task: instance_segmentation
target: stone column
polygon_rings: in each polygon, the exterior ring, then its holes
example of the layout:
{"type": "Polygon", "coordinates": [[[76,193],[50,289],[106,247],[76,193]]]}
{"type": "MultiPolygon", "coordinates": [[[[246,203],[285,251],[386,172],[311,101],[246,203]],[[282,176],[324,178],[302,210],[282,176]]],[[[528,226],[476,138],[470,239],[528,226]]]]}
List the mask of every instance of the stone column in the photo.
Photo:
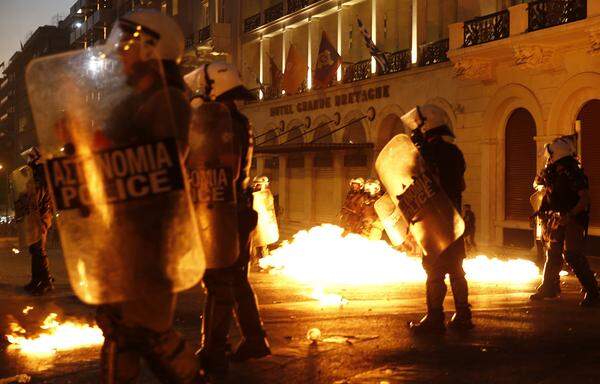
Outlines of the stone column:
{"type": "MultiPolygon", "coordinates": [[[[314,205],[313,201],[315,197],[314,189],[314,163],[315,153],[309,153],[304,156],[304,187],[306,192],[304,195],[305,221],[306,224],[311,225],[314,221],[315,214],[314,213],[314,205]]],[[[320,198],[318,196],[315,198],[320,198]]]]}

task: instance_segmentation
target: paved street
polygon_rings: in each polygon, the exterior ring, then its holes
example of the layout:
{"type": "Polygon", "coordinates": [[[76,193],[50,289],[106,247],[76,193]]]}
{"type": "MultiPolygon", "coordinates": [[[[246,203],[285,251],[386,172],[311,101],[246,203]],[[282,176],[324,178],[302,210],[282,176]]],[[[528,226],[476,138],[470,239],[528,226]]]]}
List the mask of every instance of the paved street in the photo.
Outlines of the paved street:
{"type": "MultiPolygon", "coordinates": [[[[535,283],[510,286],[471,284],[471,296],[477,328],[468,334],[449,333],[439,338],[415,338],[408,334],[405,322],[419,318],[424,308],[424,287],[420,284],[382,286],[338,291],[350,302],[343,307],[322,307],[304,295],[308,288],[279,277],[262,273],[252,273],[252,279],[261,303],[261,309],[273,350],[273,356],[261,360],[232,366],[231,383],[545,383],[600,383],[598,362],[600,358],[600,309],[585,310],[578,307],[579,285],[571,278],[564,279],[563,294],[559,300],[530,304],[528,297],[535,283]],[[305,337],[308,329],[317,327],[322,331],[322,340],[314,346],[305,337]]],[[[70,291],[61,257],[56,251],[51,253],[52,268],[57,280],[57,289],[51,296],[39,298],[28,297],[20,288],[28,278],[29,256],[24,253],[16,255],[5,248],[0,251],[0,333],[8,334],[8,323],[16,318],[27,329],[35,327],[49,312],[57,312],[61,319],[72,317],[92,321],[94,309],[80,303],[70,291]],[[35,307],[26,317],[21,311],[27,306],[35,307]]],[[[50,358],[30,359],[8,349],[4,341],[0,346],[0,379],[18,374],[29,374],[35,383],[80,383],[97,382],[97,347],[57,354],[50,358]]],[[[197,287],[181,295],[178,306],[176,326],[193,343],[198,344],[202,297],[201,288],[197,287]]],[[[141,383],[155,383],[146,372],[141,383]]],[[[453,308],[449,299],[447,309],[453,308]]],[[[239,337],[234,330],[235,343],[239,337]]]]}

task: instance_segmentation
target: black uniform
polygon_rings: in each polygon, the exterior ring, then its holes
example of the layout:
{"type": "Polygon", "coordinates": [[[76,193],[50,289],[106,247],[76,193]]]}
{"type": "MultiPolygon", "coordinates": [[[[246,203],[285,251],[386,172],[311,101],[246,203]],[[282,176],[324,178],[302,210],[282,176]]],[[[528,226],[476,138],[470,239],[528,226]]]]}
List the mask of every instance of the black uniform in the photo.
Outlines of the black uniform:
{"type": "Polygon", "coordinates": [[[463,219],[465,223],[465,227],[464,234],[465,243],[469,250],[475,250],[476,246],[475,240],[476,226],[476,218],[474,212],[469,209],[464,211],[463,219]]]}
{"type": "Polygon", "coordinates": [[[52,289],[52,279],[49,269],[49,262],[46,247],[48,232],[51,226],[52,220],[52,205],[45,178],[43,165],[33,162],[29,164],[33,171],[33,176],[35,184],[35,199],[33,206],[38,211],[40,219],[40,233],[41,237],[39,241],[29,246],[29,251],[31,255],[31,282],[25,286],[25,289],[35,294],[42,294],[52,289]]]}
{"type": "MultiPolygon", "coordinates": [[[[435,259],[425,256],[423,258],[423,266],[427,274],[426,289],[428,320],[439,329],[443,329],[443,304],[447,291],[444,275],[449,274],[456,310],[456,316],[470,323],[471,315],[470,306],[468,300],[468,286],[462,264],[463,260],[466,256],[464,240],[461,236],[435,259]]],[[[461,210],[462,193],[465,188],[464,175],[467,167],[462,153],[457,146],[444,140],[443,136],[450,133],[447,127],[439,127],[426,132],[424,140],[420,146],[420,150],[429,168],[437,177],[441,186],[459,212],[461,210]]]]}
{"type": "Polygon", "coordinates": [[[560,283],[559,276],[563,263],[563,258],[570,266],[579,280],[589,299],[595,299],[599,296],[597,284],[584,253],[585,241],[589,218],[589,206],[576,213],[571,212],[579,204],[581,192],[587,192],[589,188],[588,179],[575,158],[567,156],[547,166],[536,180],[537,183],[546,187],[546,193],[539,213],[544,225],[543,239],[546,244],[546,260],[542,285],[538,289],[538,293],[531,299],[556,296],[560,291],[560,283]]]}
{"type": "Polygon", "coordinates": [[[253,150],[253,135],[247,118],[228,103],[232,115],[235,149],[238,153],[240,174],[236,182],[238,202],[238,229],[240,249],[237,261],[231,267],[205,270],[204,282],[207,292],[203,322],[203,346],[200,352],[201,361],[206,370],[217,374],[226,372],[228,365],[227,351],[229,331],[234,310],[244,339],[232,359],[244,360],[247,356],[246,349],[257,347],[251,357],[258,357],[271,353],[265,340],[266,335],[260,317],[256,297],[248,279],[248,269],[252,244],[252,236],[257,224],[258,215],[252,208],[252,191],[249,187],[249,174],[253,150]]]}
{"type": "MultiPolygon", "coordinates": [[[[124,302],[99,306],[97,312],[97,322],[104,334],[105,340],[101,353],[101,378],[104,383],[126,383],[135,382],[140,372],[142,358],[162,383],[198,383],[200,368],[192,350],[179,333],[172,328],[176,297],[165,285],[165,292],[124,302]]],[[[174,83],[165,89],[160,78],[157,74],[153,85],[142,92],[135,92],[114,109],[106,130],[107,138],[97,138],[96,143],[99,149],[109,140],[120,145],[141,143],[161,136],[172,137],[174,127],[180,148],[187,145],[190,114],[189,104],[180,84],[174,83]]],[[[160,239],[165,230],[159,224],[148,225],[140,235],[150,239],[149,246],[156,247],[169,247],[160,239]]],[[[150,201],[148,206],[140,206],[138,213],[143,216],[143,209],[151,209],[154,202],[150,201]]],[[[163,280],[156,284],[167,284],[163,280]]]]}

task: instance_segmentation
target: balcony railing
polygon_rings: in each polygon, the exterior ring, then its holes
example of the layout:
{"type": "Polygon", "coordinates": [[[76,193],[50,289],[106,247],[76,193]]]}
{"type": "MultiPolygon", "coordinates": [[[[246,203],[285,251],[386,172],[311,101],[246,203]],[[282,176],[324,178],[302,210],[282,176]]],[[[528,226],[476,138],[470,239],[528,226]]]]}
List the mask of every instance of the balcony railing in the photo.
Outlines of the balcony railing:
{"type": "Polygon", "coordinates": [[[249,17],[244,20],[244,32],[249,32],[260,27],[261,23],[261,13],[258,13],[254,15],[249,17]]]}
{"type": "Polygon", "coordinates": [[[300,10],[304,8],[310,4],[312,0],[287,0],[287,13],[289,14],[300,10]]]}
{"type": "MultiPolygon", "coordinates": [[[[587,0],[538,0],[528,3],[528,31],[534,31],[572,22],[587,18],[587,0]]],[[[599,0],[590,0],[594,2],[599,0]]]]}
{"type": "Polygon", "coordinates": [[[283,2],[280,2],[275,5],[268,8],[264,11],[265,15],[265,23],[269,23],[270,22],[278,19],[284,16],[284,11],[283,2]]]}
{"type": "Polygon", "coordinates": [[[493,14],[480,17],[464,22],[464,47],[468,47],[493,41],[509,37],[509,27],[510,25],[509,10],[504,10],[493,14]]]}
{"type": "Polygon", "coordinates": [[[406,70],[410,68],[411,62],[411,49],[406,49],[404,50],[398,51],[387,55],[387,59],[389,66],[388,73],[394,73],[406,70]]]}
{"type": "Polygon", "coordinates": [[[444,39],[438,41],[426,44],[421,46],[420,49],[419,66],[426,66],[448,61],[449,60],[447,55],[449,48],[449,39],[444,39]]]}
{"type": "Polygon", "coordinates": [[[366,79],[370,77],[371,71],[371,58],[366,60],[361,61],[348,65],[345,70],[343,81],[345,83],[349,83],[358,81],[366,79]]]}
{"type": "Polygon", "coordinates": [[[210,39],[211,35],[211,26],[209,25],[203,28],[198,31],[198,42],[202,43],[210,39]]]}

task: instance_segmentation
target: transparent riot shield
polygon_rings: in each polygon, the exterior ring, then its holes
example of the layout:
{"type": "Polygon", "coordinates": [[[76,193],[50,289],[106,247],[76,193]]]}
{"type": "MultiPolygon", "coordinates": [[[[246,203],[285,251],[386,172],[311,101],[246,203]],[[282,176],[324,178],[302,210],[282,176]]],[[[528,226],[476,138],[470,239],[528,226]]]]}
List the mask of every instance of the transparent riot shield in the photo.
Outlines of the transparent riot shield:
{"type": "Polygon", "coordinates": [[[273,195],[269,189],[253,192],[253,208],[258,214],[258,220],[254,238],[254,246],[265,246],[276,243],[279,239],[279,231],[277,222],[273,195]]]}
{"type": "Polygon", "coordinates": [[[228,109],[223,103],[210,102],[201,104],[198,108],[193,108],[190,132],[190,150],[188,161],[192,199],[195,209],[197,221],[206,258],[207,268],[224,268],[232,265],[239,255],[238,218],[235,182],[239,174],[239,161],[234,150],[232,120],[228,109]]]}
{"type": "Polygon", "coordinates": [[[377,158],[375,167],[380,178],[391,198],[397,205],[409,226],[410,231],[426,255],[434,258],[439,256],[448,246],[459,238],[464,233],[464,222],[450,200],[441,188],[435,178],[426,168],[425,163],[416,147],[407,135],[399,134],[392,139],[383,149],[377,158]]]}
{"type": "Polygon", "coordinates": [[[11,173],[11,180],[15,213],[15,220],[18,224],[19,232],[19,244],[21,248],[25,248],[37,242],[41,239],[41,219],[37,205],[36,196],[36,187],[32,168],[26,165],[17,169],[11,173]]]}
{"type": "Polygon", "coordinates": [[[541,189],[535,192],[531,195],[529,200],[534,212],[538,212],[540,209],[546,192],[546,188],[541,188],[541,189]]]}
{"type": "Polygon", "coordinates": [[[37,59],[31,62],[26,73],[27,88],[41,149],[47,160],[48,186],[58,212],[57,225],[68,272],[74,291],[82,301],[92,304],[119,302],[166,292],[177,292],[194,286],[202,277],[205,265],[181,157],[189,126],[189,108],[183,93],[167,86],[158,59],[130,66],[125,58],[136,41],[132,38],[116,52],[114,44],[37,59]]]}
{"type": "Polygon", "coordinates": [[[374,205],[375,210],[393,246],[398,246],[404,243],[408,230],[408,224],[405,220],[396,203],[392,199],[388,193],[386,193],[376,201],[374,205]]]}

